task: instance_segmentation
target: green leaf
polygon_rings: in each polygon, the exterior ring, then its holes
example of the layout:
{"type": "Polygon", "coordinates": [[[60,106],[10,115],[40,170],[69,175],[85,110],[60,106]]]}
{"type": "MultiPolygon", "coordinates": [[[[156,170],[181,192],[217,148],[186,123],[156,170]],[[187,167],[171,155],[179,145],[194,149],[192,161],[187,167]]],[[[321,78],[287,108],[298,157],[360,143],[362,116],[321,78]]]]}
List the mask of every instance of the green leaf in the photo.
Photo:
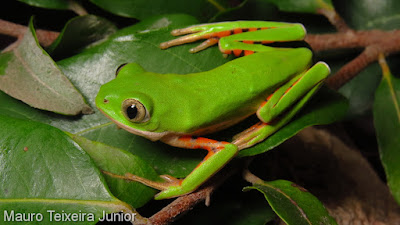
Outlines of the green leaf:
{"type": "Polygon", "coordinates": [[[399,136],[400,132],[400,79],[393,76],[390,71],[386,63],[382,64],[383,78],[375,94],[375,99],[373,108],[374,122],[377,136],[381,159],[386,175],[389,187],[394,197],[400,205],[400,202],[400,140],[399,136]]]}
{"type": "Polygon", "coordinates": [[[321,9],[329,10],[333,10],[333,6],[331,0],[301,0],[303,1],[295,0],[265,0],[276,5],[281,11],[294,12],[307,13],[311,13],[318,14],[321,9]]]}
{"type": "Polygon", "coordinates": [[[103,18],[93,15],[88,15],[84,16],[79,16],[69,20],[65,26],[56,40],[45,50],[54,58],[58,58],[65,55],[70,56],[74,53],[92,43],[103,39],[116,32],[117,29],[115,25],[103,18]]]}
{"type": "Polygon", "coordinates": [[[23,2],[29,5],[39,7],[53,9],[61,9],[65,10],[69,9],[69,0],[19,0],[17,1],[23,2]]]}
{"type": "Polygon", "coordinates": [[[370,111],[373,104],[374,93],[378,85],[380,80],[379,73],[380,69],[377,63],[374,63],[367,68],[367,69],[362,71],[354,78],[348,83],[341,87],[339,91],[342,95],[348,98],[349,102],[349,116],[361,116],[370,111]]]}
{"type": "Polygon", "coordinates": [[[315,125],[328,124],[332,123],[344,117],[347,111],[348,105],[345,98],[331,90],[326,88],[322,88],[299,113],[294,119],[282,128],[262,142],[255,146],[241,151],[239,152],[238,156],[249,156],[263,153],[274,148],[296,134],[296,133],[309,126],[315,125]]]}
{"type": "MultiPolygon", "coordinates": [[[[63,132],[51,126],[35,122],[13,118],[0,115],[0,212],[8,211],[9,215],[13,209],[15,213],[43,213],[43,220],[40,224],[53,224],[50,219],[48,210],[54,210],[58,213],[89,213],[93,214],[94,221],[87,217],[82,221],[75,224],[93,224],[102,217],[103,212],[108,213],[123,211],[132,212],[131,207],[117,199],[109,192],[102,176],[88,155],[71,139],[63,132]]],[[[70,222],[64,222],[59,224],[70,224],[70,222]]],[[[21,224],[32,224],[28,221],[21,224]]],[[[5,218],[0,218],[3,222],[5,218]]]]}
{"type": "Polygon", "coordinates": [[[188,14],[194,16],[200,20],[205,21],[213,16],[218,12],[221,12],[227,10],[229,1],[223,0],[212,0],[208,1],[202,0],[192,0],[189,5],[187,0],[171,0],[167,1],[161,0],[154,0],[150,2],[145,0],[116,0],[112,1],[106,0],[91,0],[91,2],[102,8],[107,11],[108,11],[117,15],[134,18],[141,20],[157,15],[179,13],[183,13],[188,14]]]}
{"type": "Polygon", "coordinates": [[[337,224],[333,218],[329,214],[321,202],[314,196],[305,189],[291,182],[283,180],[277,180],[275,181],[258,183],[244,189],[245,190],[255,189],[263,193],[267,201],[278,216],[288,225],[318,225],[322,224],[326,225],[330,224],[334,225],[337,224]]]}
{"type": "MultiPolygon", "coordinates": [[[[126,151],[103,144],[99,142],[94,142],[80,136],[72,135],[74,141],[76,141],[90,156],[94,161],[98,168],[104,171],[123,176],[126,173],[130,173],[150,180],[161,181],[158,174],[144,161],[138,157],[126,151]]],[[[127,182],[126,180],[115,178],[105,175],[106,180],[109,187],[114,196],[123,201],[130,204],[133,208],[138,208],[142,206],[150,200],[151,200],[157,191],[151,188],[136,182],[127,182]]]]}
{"type": "Polygon", "coordinates": [[[4,53],[1,57],[2,66],[4,74],[0,74],[0,89],[13,97],[23,101],[33,107],[67,115],[76,115],[82,112],[86,114],[92,113],[92,109],[86,104],[82,96],[62,73],[54,62],[39,45],[35,36],[35,32],[31,20],[30,25],[30,30],[25,35],[19,46],[15,48],[12,52],[4,53]]]}
{"type": "Polygon", "coordinates": [[[337,8],[341,14],[342,14],[348,24],[349,23],[353,28],[360,29],[383,29],[387,30],[398,29],[400,21],[400,1],[394,0],[381,0],[377,2],[374,1],[372,4],[369,0],[351,0],[344,2],[338,2],[337,8]]]}

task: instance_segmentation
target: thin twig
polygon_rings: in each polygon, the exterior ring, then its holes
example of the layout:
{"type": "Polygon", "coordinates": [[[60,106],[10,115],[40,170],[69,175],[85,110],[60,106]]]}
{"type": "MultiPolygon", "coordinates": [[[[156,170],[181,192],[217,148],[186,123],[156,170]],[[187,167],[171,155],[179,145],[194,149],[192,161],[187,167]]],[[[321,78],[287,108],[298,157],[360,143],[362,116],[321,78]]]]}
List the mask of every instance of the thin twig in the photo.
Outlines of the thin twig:
{"type": "Polygon", "coordinates": [[[335,28],[340,32],[346,32],[351,31],[351,29],[339,14],[333,9],[321,9],[317,12],[320,14],[326,17],[335,28]]]}
{"type": "Polygon", "coordinates": [[[361,54],[351,61],[345,65],[333,76],[329,77],[326,81],[327,85],[331,88],[336,90],[340,88],[342,85],[346,83],[357,75],[365,68],[370,64],[378,59],[378,54],[379,56],[380,51],[378,46],[371,45],[366,48],[361,54]]]}
{"type": "Polygon", "coordinates": [[[333,49],[365,48],[362,53],[344,66],[335,74],[327,79],[326,84],[334,89],[338,89],[361,72],[365,68],[370,64],[378,60],[379,52],[386,56],[400,51],[400,30],[386,31],[379,30],[357,31],[352,30],[341,17],[337,14],[335,10],[328,10],[322,9],[319,13],[325,16],[339,32],[334,34],[311,35],[307,35],[306,40],[311,46],[314,51],[321,51],[333,49]]]}

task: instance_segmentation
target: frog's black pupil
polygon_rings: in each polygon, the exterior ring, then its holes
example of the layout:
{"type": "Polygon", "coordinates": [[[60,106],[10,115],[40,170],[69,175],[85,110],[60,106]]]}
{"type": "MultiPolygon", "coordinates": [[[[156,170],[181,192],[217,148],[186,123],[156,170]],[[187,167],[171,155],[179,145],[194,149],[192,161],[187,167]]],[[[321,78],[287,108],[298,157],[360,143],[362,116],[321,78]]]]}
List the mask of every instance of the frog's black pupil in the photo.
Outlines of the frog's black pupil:
{"type": "Polygon", "coordinates": [[[133,104],[127,108],[126,112],[129,119],[135,119],[137,116],[138,110],[135,104],[133,104]]]}

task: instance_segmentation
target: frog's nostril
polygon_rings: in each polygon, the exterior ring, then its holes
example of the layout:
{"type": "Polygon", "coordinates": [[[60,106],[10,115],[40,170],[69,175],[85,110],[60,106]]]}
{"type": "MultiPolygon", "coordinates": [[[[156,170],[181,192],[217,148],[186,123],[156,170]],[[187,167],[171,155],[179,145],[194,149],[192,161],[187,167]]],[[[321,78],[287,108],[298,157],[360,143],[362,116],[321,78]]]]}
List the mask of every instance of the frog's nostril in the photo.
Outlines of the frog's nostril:
{"type": "Polygon", "coordinates": [[[104,103],[106,104],[110,102],[109,101],[108,99],[104,99],[103,102],[104,103]]]}

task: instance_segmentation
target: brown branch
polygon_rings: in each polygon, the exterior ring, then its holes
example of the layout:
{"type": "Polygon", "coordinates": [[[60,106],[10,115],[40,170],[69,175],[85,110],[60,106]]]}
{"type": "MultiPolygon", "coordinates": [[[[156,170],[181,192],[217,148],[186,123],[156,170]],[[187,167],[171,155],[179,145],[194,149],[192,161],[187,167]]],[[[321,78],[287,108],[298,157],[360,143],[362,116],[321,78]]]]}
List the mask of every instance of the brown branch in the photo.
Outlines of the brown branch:
{"type": "Polygon", "coordinates": [[[361,54],[341,68],[335,75],[330,77],[326,80],[326,84],[331,88],[336,90],[353,78],[358,74],[365,68],[370,64],[378,59],[378,56],[380,52],[379,47],[372,45],[366,48],[361,54]]]}
{"type": "Polygon", "coordinates": [[[310,34],[306,36],[305,41],[309,43],[312,49],[317,52],[321,51],[337,49],[365,48],[372,45],[384,45],[384,48],[392,53],[394,51],[398,51],[398,45],[400,38],[400,30],[387,31],[379,30],[353,31],[351,30],[346,32],[327,34],[310,34]]]}
{"type": "Polygon", "coordinates": [[[334,75],[329,78],[326,82],[331,88],[335,89],[339,88],[353,78],[371,63],[377,61],[379,53],[382,53],[386,56],[400,51],[400,30],[386,31],[378,30],[360,31],[356,31],[348,30],[350,31],[332,34],[312,35],[307,35],[306,40],[310,45],[313,50],[317,52],[326,50],[339,49],[364,48],[364,51],[357,57],[344,66],[334,75]]]}
{"type": "Polygon", "coordinates": [[[209,186],[207,187],[195,192],[178,198],[158,212],[149,218],[152,225],[162,225],[169,224],[174,221],[180,215],[185,212],[189,211],[194,208],[194,206],[202,202],[209,197],[211,193],[215,190],[216,186],[209,186]]]}
{"type": "MultiPolygon", "coordinates": [[[[18,24],[6,21],[0,19],[0,34],[1,34],[17,38],[17,43],[23,37],[28,28],[25,26],[18,24]]],[[[50,31],[46,30],[45,30],[40,29],[36,30],[37,37],[40,44],[45,47],[50,46],[59,35],[59,32],[50,31]]]]}
{"type": "Polygon", "coordinates": [[[317,11],[319,12],[318,13],[326,17],[335,28],[340,32],[346,32],[351,30],[351,29],[343,19],[335,10],[331,9],[321,9],[317,11]]]}

